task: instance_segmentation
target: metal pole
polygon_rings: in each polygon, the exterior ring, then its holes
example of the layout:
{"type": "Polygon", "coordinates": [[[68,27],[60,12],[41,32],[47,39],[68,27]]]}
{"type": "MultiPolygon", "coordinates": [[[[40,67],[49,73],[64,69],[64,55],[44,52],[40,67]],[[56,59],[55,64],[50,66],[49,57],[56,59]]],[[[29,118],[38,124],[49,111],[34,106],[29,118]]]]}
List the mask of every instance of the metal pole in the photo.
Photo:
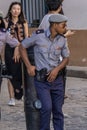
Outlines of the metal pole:
{"type": "MultiPolygon", "coordinates": [[[[39,109],[41,108],[41,104],[37,97],[37,96],[34,84],[34,77],[29,76],[27,72],[26,67],[24,67],[24,108],[25,112],[26,124],[27,130],[39,130],[40,128],[40,116],[39,109]]],[[[28,51],[29,58],[31,62],[31,64],[35,64],[34,63],[33,48],[30,48],[28,51]]]]}

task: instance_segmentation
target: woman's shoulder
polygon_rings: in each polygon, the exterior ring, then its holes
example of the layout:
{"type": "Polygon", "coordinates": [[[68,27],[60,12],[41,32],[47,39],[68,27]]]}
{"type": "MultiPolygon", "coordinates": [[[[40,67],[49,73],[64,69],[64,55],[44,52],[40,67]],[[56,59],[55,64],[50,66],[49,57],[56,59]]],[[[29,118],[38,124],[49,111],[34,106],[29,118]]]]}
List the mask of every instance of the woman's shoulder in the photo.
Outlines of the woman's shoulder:
{"type": "Polygon", "coordinates": [[[9,22],[9,18],[4,18],[5,23],[6,22],[9,22]]]}
{"type": "Polygon", "coordinates": [[[23,24],[24,26],[28,26],[28,21],[25,19],[23,24]]]}
{"type": "Polygon", "coordinates": [[[24,19],[24,24],[27,24],[28,23],[27,19],[24,19]]]}

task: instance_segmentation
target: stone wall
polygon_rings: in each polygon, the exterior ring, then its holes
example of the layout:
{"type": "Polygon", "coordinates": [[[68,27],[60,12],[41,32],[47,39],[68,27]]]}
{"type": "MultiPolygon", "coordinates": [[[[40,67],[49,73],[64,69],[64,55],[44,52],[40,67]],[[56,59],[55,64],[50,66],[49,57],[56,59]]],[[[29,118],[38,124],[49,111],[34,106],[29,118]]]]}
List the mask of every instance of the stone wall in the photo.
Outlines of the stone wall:
{"type": "MultiPolygon", "coordinates": [[[[69,65],[72,66],[81,66],[86,67],[87,65],[87,30],[74,30],[76,31],[74,35],[68,38],[68,43],[71,55],[70,53],[70,60],[69,65]]],[[[29,34],[30,34],[37,28],[30,28],[29,30],[29,34]]]]}
{"type": "Polygon", "coordinates": [[[86,67],[87,65],[87,30],[76,30],[76,32],[73,36],[68,38],[68,42],[71,54],[70,58],[70,62],[69,65],[74,66],[82,66],[86,67]]]}

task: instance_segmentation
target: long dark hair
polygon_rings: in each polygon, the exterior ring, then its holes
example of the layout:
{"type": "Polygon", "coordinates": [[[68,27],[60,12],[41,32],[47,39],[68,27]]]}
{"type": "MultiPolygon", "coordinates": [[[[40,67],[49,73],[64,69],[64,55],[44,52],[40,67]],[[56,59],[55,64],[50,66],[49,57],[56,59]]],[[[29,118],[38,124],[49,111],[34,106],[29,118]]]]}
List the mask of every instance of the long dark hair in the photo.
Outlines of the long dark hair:
{"type": "Polygon", "coordinates": [[[0,29],[3,28],[5,28],[5,24],[2,17],[0,17],[0,22],[1,20],[0,25],[0,29]]]}
{"type": "Polygon", "coordinates": [[[20,2],[12,2],[10,6],[9,7],[8,12],[5,18],[9,20],[12,20],[12,17],[11,10],[14,5],[19,5],[21,9],[20,15],[18,17],[18,22],[21,23],[25,23],[26,22],[23,11],[22,10],[22,6],[20,2]]]}

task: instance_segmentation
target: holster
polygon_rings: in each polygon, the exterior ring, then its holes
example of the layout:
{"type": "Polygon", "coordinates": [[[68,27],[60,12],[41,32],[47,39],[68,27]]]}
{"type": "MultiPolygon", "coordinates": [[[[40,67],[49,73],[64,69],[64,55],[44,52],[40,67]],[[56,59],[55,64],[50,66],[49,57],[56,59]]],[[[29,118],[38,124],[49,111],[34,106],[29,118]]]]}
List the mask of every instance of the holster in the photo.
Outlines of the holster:
{"type": "MultiPolygon", "coordinates": [[[[37,69],[35,72],[35,77],[38,81],[42,82],[47,81],[47,77],[50,75],[47,75],[47,68],[44,68],[39,71],[37,69]]],[[[63,75],[63,70],[60,70],[58,73],[58,74],[56,78],[59,78],[57,77],[63,75]]]]}
{"type": "Polygon", "coordinates": [[[46,81],[47,77],[47,68],[44,68],[39,71],[37,69],[35,72],[35,77],[38,81],[42,82],[46,81]]]}

